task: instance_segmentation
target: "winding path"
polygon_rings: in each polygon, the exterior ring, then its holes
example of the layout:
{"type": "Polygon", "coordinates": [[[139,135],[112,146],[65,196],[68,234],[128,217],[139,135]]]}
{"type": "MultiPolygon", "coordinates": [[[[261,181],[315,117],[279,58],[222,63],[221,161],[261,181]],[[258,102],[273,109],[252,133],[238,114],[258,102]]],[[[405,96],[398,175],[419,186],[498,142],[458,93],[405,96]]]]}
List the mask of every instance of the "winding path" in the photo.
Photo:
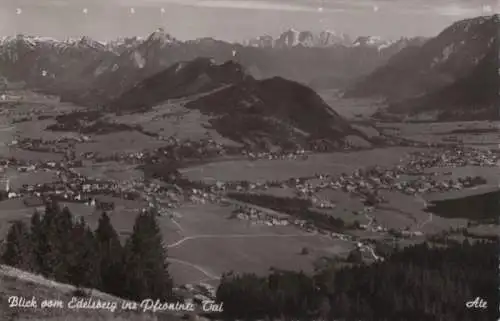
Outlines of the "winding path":
{"type": "Polygon", "coordinates": [[[317,236],[321,234],[310,234],[281,234],[283,235],[277,234],[240,234],[210,235],[198,235],[185,237],[182,239],[166,246],[168,248],[174,248],[179,246],[183,244],[184,242],[195,239],[199,239],[222,238],[251,238],[274,237],[308,237],[317,236]]]}
{"type": "Polygon", "coordinates": [[[183,265],[188,266],[200,272],[208,278],[206,279],[213,280],[220,280],[220,277],[213,274],[202,267],[198,265],[189,262],[174,258],[168,256],[167,261],[168,261],[172,263],[177,263],[183,265]]]}
{"type": "Polygon", "coordinates": [[[8,131],[14,129],[15,126],[10,123],[6,123],[8,124],[1,124],[0,127],[0,131],[8,131]]]}
{"type": "Polygon", "coordinates": [[[429,213],[429,217],[417,227],[420,229],[423,228],[425,225],[431,222],[432,222],[433,216],[433,214],[431,213],[429,213]]]}
{"type": "MultiPolygon", "coordinates": [[[[184,237],[184,238],[178,241],[168,245],[166,245],[166,248],[173,248],[177,247],[181,245],[185,242],[191,240],[198,239],[221,238],[250,238],[273,237],[308,237],[322,235],[320,234],[314,234],[285,234],[281,235],[277,234],[262,234],[258,235],[244,234],[213,235],[200,235],[184,237]]],[[[213,280],[220,280],[220,277],[215,275],[207,270],[203,267],[193,263],[186,261],[170,257],[168,257],[166,261],[183,265],[188,266],[202,273],[206,278],[202,281],[213,280]]]]}
{"type": "Polygon", "coordinates": [[[180,224],[176,221],[173,219],[170,220],[178,227],[181,232],[184,232],[184,230],[180,224]]]}
{"type": "MultiPolygon", "coordinates": [[[[422,223],[418,224],[417,228],[420,229],[422,228],[429,223],[432,222],[433,218],[433,214],[431,213],[429,213],[429,217],[424,221],[422,223]]],[[[415,198],[423,204],[426,209],[428,205],[428,203],[423,197],[419,195],[415,195],[415,198]]]]}

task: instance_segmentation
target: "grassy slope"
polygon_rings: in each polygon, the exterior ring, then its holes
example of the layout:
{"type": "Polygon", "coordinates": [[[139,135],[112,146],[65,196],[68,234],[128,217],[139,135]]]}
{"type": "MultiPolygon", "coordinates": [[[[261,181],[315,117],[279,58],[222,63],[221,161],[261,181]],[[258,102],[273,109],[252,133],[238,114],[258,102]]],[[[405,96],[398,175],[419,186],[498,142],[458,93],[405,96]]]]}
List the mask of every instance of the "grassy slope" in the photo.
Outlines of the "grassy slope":
{"type": "MultiPolygon", "coordinates": [[[[66,303],[70,301],[75,287],[48,280],[42,277],[25,272],[6,266],[0,265],[0,320],[5,321],[23,321],[27,320],[48,321],[133,321],[169,321],[180,320],[180,317],[169,315],[159,315],[155,316],[147,313],[128,312],[118,309],[113,313],[106,310],[73,310],[65,308],[63,309],[47,309],[9,308],[8,303],[9,296],[16,296],[28,298],[36,297],[39,305],[45,299],[56,299],[61,300],[66,303]]],[[[118,302],[118,306],[121,306],[121,299],[96,291],[92,291],[92,298],[108,301],[113,301],[118,302]]]]}

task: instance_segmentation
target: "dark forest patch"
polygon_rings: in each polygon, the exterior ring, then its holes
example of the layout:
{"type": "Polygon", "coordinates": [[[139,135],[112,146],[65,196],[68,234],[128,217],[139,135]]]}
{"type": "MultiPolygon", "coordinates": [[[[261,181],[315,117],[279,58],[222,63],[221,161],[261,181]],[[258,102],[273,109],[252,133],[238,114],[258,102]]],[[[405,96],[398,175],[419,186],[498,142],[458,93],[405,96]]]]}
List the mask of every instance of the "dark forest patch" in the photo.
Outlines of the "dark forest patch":
{"type": "Polygon", "coordinates": [[[477,195],[473,195],[460,198],[433,201],[427,210],[439,216],[447,218],[464,218],[477,221],[490,220],[497,220],[500,212],[500,191],[495,191],[477,195]]]}

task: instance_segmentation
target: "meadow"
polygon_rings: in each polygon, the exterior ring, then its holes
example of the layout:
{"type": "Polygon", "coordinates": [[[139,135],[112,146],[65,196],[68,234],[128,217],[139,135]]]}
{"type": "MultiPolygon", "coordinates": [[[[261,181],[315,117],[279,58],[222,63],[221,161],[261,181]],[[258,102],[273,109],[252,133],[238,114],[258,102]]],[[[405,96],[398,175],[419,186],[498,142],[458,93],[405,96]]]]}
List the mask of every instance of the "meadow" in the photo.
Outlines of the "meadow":
{"type": "Polygon", "coordinates": [[[169,256],[174,259],[171,263],[171,270],[176,281],[180,283],[194,283],[204,280],[213,280],[222,273],[232,270],[237,271],[253,271],[265,274],[271,267],[310,271],[316,259],[326,255],[341,255],[352,249],[353,245],[344,241],[332,239],[322,235],[307,233],[292,226],[275,226],[257,225],[250,222],[229,218],[233,207],[214,204],[184,205],[175,211],[175,224],[169,217],[159,218],[169,256]],[[312,249],[308,255],[300,255],[303,248],[312,249]]]}
{"type": "Polygon", "coordinates": [[[294,177],[309,177],[320,173],[334,175],[339,175],[342,173],[349,173],[357,169],[375,165],[386,166],[396,165],[404,157],[410,152],[418,150],[418,148],[394,147],[348,152],[340,152],[324,154],[312,154],[305,160],[299,158],[295,160],[269,160],[265,159],[251,160],[238,160],[224,161],[212,163],[181,169],[181,173],[192,180],[200,180],[211,182],[215,180],[223,182],[228,181],[240,181],[244,180],[252,182],[263,182],[275,180],[285,180],[294,177]]]}

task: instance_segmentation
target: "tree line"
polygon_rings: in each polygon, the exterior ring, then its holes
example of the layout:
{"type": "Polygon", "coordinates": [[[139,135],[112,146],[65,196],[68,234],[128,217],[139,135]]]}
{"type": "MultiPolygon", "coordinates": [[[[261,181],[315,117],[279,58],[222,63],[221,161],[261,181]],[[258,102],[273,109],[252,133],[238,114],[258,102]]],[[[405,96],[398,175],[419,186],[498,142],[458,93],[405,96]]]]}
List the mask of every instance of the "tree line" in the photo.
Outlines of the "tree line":
{"type": "Polygon", "coordinates": [[[250,193],[228,192],[227,197],[243,202],[274,210],[274,211],[286,213],[298,219],[305,220],[311,226],[334,232],[342,232],[346,229],[359,227],[359,222],[351,226],[346,225],[343,220],[313,209],[313,204],[311,200],[294,197],[281,197],[265,194],[250,193]]]}
{"type": "Polygon", "coordinates": [[[168,272],[168,266],[166,262],[166,253],[154,211],[145,211],[136,218],[132,233],[125,241],[123,245],[107,214],[103,212],[99,220],[97,228],[93,232],[83,217],[76,219],[67,207],[61,208],[57,202],[51,201],[46,204],[44,213],[35,212],[28,223],[20,220],[13,222],[5,239],[0,259],[4,264],[42,275],[59,282],[72,284],[80,288],[94,288],[127,299],[138,301],[148,298],[164,300],[172,296],[172,280],[168,272]]]}
{"type": "MultiPolygon", "coordinates": [[[[247,273],[240,274],[232,272],[223,274],[216,295],[217,301],[223,302],[224,312],[216,317],[226,320],[296,320],[431,321],[488,321],[498,319],[498,240],[451,243],[446,246],[427,243],[410,246],[403,249],[385,249],[385,261],[364,265],[361,260],[353,260],[349,263],[332,260],[317,265],[313,273],[272,269],[266,276],[247,273]],[[480,297],[488,302],[487,308],[466,308],[466,302],[480,297]]],[[[29,222],[16,221],[11,225],[0,253],[2,263],[39,274],[51,279],[84,288],[94,288],[127,299],[138,301],[148,298],[164,300],[173,297],[172,280],[168,272],[167,257],[154,211],[145,211],[137,217],[131,235],[125,240],[121,241],[107,214],[103,212],[95,230],[91,229],[83,217],[76,219],[67,208],[62,208],[55,202],[48,202],[43,213],[35,212],[29,222]]]]}
{"type": "Polygon", "coordinates": [[[498,320],[498,242],[479,242],[471,244],[466,240],[464,243],[454,244],[447,248],[431,246],[427,243],[411,246],[402,250],[395,250],[385,261],[368,265],[358,264],[340,267],[335,262],[318,267],[311,276],[301,272],[286,271],[272,269],[267,276],[258,276],[252,273],[236,274],[232,272],[224,274],[217,292],[217,300],[224,303],[224,312],[219,316],[225,320],[304,320],[423,321],[443,321],[498,320]],[[486,309],[466,307],[466,302],[474,300],[477,296],[489,302],[486,309]]]}

